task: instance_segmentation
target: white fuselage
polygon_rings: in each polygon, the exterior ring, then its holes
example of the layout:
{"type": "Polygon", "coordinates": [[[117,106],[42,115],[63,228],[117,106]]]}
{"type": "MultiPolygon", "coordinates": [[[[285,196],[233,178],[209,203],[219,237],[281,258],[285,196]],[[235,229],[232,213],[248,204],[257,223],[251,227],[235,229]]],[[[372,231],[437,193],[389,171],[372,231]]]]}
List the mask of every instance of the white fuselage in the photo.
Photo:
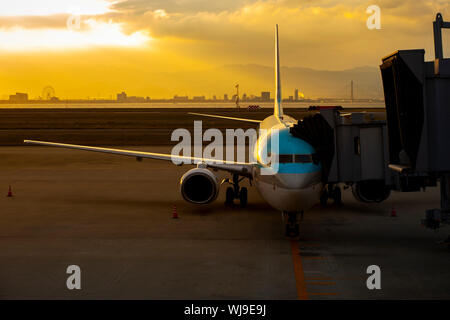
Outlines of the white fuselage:
{"type": "Polygon", "coordinates": [[[279,120],[276,116],[271,116],[267,118],[261,123],[260,128],[264,133],[260,135],[257,142],[254,147],[254,154],[257,164],[253,168],[253,180],[261,196],[274,208],[286,212],[299,212],[310,209],[314,205],[319,202],[320,194],[322,190],[321,175],[320,165],[311,162],[289,161],[283,160],[291,156],[300,155],[304,157],[310,156],[314,153],[314,149],[306,142],[298,138],[292,136],[289,132],[289,128],[294,125],[298,121],[284,114],[279,120]],[[265,154],[271,154],[269,153],[281,155],[278,160],[265,160],[265,154]],[[275,131],[278,137],[277,149],[272,147],[275,131]]]}

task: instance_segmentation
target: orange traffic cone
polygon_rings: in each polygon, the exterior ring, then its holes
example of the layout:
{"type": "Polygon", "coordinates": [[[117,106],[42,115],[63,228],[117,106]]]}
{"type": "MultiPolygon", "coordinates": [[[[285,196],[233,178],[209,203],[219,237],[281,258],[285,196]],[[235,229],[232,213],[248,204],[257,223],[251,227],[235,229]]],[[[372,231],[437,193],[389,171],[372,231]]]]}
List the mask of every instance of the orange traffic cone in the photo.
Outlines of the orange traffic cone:
{"type": "Polygon", "coordinates": [[[394,204],[392,204],[391,215],[391,217],[397,217],[397,214],[394,204]]]}
{"type": "Polygon", "coordinates": [[[173,219],[177,219],[179,218],[178,215],[176,207],[176,205],[174,205],[173,208],[173,212],[172,217],[173,219]]]}
{"type": "Polygon", "coordinates": [[[9,188],[8,192],[7,197],[13,197],[11,186],[9,186],[9,188]]]}

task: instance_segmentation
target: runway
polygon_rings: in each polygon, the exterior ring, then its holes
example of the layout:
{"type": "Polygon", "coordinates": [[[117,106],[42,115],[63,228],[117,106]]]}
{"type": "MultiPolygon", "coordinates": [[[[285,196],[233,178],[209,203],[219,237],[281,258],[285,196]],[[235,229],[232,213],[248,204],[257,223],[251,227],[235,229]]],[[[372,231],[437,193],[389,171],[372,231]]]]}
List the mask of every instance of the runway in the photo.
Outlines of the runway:
{"type": "MultiPolygon", "coordinates": [[[[190,108],[166,109],[162,108],[108,109],[69,109],[32,109],[0,109],[0,146],[22,146],[23,139],[30,139],[48,141],[57,141],[75,144],[86,144],[98,146],[151,145],[172,145],[176,143],[170,141],[173,130],[177,128],[185,128],[193,133],[194,121],[202,120],[204,128],[216,128],[222,131],[229,128],[240,128],[245,130],[249,128],[257,128],[254,123],[239,122],[221,119],[201,117],[188,114],[188,112],[224,115],[232,117],[262,120],[273,113],[273,109],[269,108],[249,111],[244,108],[240,109],[232,108],[190,108]]],[[[311,113],[303,108],[290,108],[285,112],[296,119],[300,119],[311,113]]],[[[378,118],[385,118],[383,109],[375,108],[363,110],[376,112],[378,118]]],[[[362,109],[345,109],[352,112],[362,111],[362,109]]]]}
{"type": "MultiPolygon", "coordinates": [[[[358,203],[347,189],[343,194],[343,207],[316,208],[305,214],[301,226],[301,239],[293,242],[284,238],[280,214],[266,205],[254,188],[249,187],[249,203],[247,208],[226,208],[223,203],[225,198],[223,188],[217,201],[209,205],[197,206],[184,202],[179,192],[179,178],[190,166],[179,167],[159,161],[136,162],[133,158],[32,146],[0,147],[0,299],[350,299],[450,299],[450,250],[439,242],[448,236],[448,228],[437,233],[421,227],[420,222],[425,210],[439,205],[439,190],[433,187],[424,193],[395,193],[386,203],[370,205],[358,203]],[[66,267],[74,264],[81,267],[81,290],[67,290],[66,285],[66,267]],[[366,268],[374,264],[381,268],[381,290],[368,290],[366,268]],[[398,218],[389,217],[393,202],[397,211],[398,218]],[[174,204],[180,219],[171,219],[174,204]],[[8,185],[12,185],[13,197],[7,198],[8,185]]],[[[169,146],[141,146],[128,148],[147,151],[170,152],[169,146]]]]}

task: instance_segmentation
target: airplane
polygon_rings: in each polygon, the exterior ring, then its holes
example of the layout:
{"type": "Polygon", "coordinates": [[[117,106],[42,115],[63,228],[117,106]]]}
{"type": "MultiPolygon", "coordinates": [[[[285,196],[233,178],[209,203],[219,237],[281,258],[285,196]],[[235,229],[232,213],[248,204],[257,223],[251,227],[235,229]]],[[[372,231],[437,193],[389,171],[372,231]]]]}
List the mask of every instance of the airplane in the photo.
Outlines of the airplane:
{"type": "Polygon", "coordinates": [[[290,134],[290,128],[299,122],[295,119],[285,114],[282,107],[278,29],[276,24],[275,33],[275,89],[274,114],[261,121],[257,120],[229,117],[216,115],[198,114],[194,115],[257,123],[261,132],[266,132],[257,138],[253,152],[255,161],[249,162],[220,161],[212,159],[146,152],[96,147],[30,140],[23,140],[27,144],[40,145],[114,154],[118,155],[135,157],[139,160],[144,158],[197,164],[197,167],[185,172],[180,181],[180,190],[183,197],[186,201],[197,204],[208,204],[217,198],[221,184],[213,171],[221,170],[229,172],[233,178],[225,180],[233,186],[226,189],[226,204],[233,203],[234,199],[239,199],[242,206],[247,205],[247,188],[239,186],[239,182],[246,178],[252,181],[264,200],[270,205],[283,213],[286,236],[295,237],[299,235],[299,227],[298,216],[318,203],[324,187],[321,181],[321,164],[315,153],[314,148],[307,142],[290,134]],[[272,154],[268,157],[262,156],[265,152],[269,155],[275,136],[277,135],[278,154],[272,154]]]}

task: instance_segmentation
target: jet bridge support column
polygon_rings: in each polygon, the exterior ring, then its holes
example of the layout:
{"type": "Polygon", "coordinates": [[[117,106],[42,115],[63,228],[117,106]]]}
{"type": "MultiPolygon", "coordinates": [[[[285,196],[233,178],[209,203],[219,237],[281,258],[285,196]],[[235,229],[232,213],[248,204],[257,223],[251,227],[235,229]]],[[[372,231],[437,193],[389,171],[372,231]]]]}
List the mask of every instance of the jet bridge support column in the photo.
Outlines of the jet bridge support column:
{"type": "Polygon", "coordinates": [[[440,187],[441,205],[441,209],[431,209],[426,211],[426,218],[422,221],[423,225],[429,228],[434,229],[439,228],[442,223],[450,223],[450,174],[448,173],[442,176],[440,180],[440,187]]]}

